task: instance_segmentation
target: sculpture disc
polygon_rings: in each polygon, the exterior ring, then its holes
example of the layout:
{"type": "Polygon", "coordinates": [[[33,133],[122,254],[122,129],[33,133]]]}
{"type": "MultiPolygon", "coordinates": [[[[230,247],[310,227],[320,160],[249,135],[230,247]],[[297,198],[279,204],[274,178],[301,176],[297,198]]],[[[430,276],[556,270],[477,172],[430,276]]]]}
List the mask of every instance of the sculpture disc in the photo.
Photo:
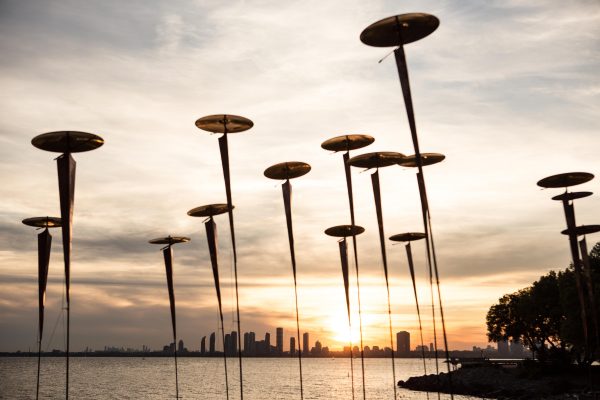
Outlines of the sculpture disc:
{"type": "Polygon", "coordinates": [[[149,243],[154,244],[166,244],[171,245],[176,243],[180,243],[189,242],[190,238],[186,237],[182,237],[174,236],[176,237],[167,236],[169,237],[158,238],[150,240],[149,243]]]}
{"type": "Polygon", "coordinates": [[[50,228],[61,227],[61,219],[57,217],[33,217],[22,220],[22,223],[29,226],[38,227],[45,227],[50,228]]]}
{"type": "Polygon", "coordinates": [[[355,167],[371,169],[369,168],[380,168],[389,166],[397,164],[401,162],[405,157],[403,154],[395,152],[375,152],[363,154],[350,158],[348,162],[351,166],[355,167]]]}
{"type": "Polygon", "coordinates": [[[568,200],[573,200],[587,197],[592,195],[594,193],[587,191],[581,191],[579,192],[566,192],[562,194],[552,197],[552,200],[556,200],[560,201],[565,200],[570,201],[568,200]]]}
{"type": "MultiPolygon", "coordinates": [[[[188,215],[194,217],[209,217],[226,213],[230,210],[227,204],[217,203],[219,204],[213,204],[205,205],[194,208],[187,212],[188,215]]],[[[232,210],[234,207],[232,205],[232,210]]]]}
{"type": "MultiPolygon", "coordinates": [[[[432,165],[440,162],[444,160],[445,156],[439,153],[421,153],[422,166],[432,165]]],[[[417,167],[416,155],[407,156],[401,161],[398,164],[404,167],[410,167],[412,168],[417,167]]]]}
{"type": "Polygon", "coordinates": [[[390,240],[400,242],[407,242],[419,240],[423,239],[426,237],[425,233],[417,232],[406,232],[408,233],[403,233],[394,235],[389,238],[390,240]]]}
{"type": "Polygon", "coordinates": [[[325,234],[335,237],[347,237],[363,233],[365,229],[363,227],[355,225],[341,225],[337,226],[331,227],[325,230],[325,234]]]}
{"type": "Polygon", "coordinates": [[[376,22],[364,29],[360,36],[360,40],[367,45],[377,47],[383,47],[398,46],[419,40],[427,36],[437,29],[439,25],[439,19],[433,15],[422,13],[409,13],[386,18],[376,22]]]}
{"type": "Polygon", "coordinates": [[[284,180],[296,178],[304,175],[308,173],[311,169],[310,165],[306,163],[302,162],[294,161],[285,162],[273,165],[265,170],[264,174],[267,178],[279,180],[284,180]]]}
{"type": "Polygon", "coordinates": [[[358,149],[369,145],[374,142],[374,138],[368,135],[356,134],[348,135],[338,136],[327,140],[322,143],[321,147],[326,150],[338,152],[339,151],[348,151],[358,149]]]}
{"type": "Polygon", "coordinates": [[[582,172],[571,172],[569,173],[559,174],[547,177],[537,182],[537,185],[546,188],[559,188],[573,186],[585,183],[593,179],[594,175],[590,173],[582,172]]]}
{"type": "Polygon", "coordinates": [[[66,153],[68,152],[73,153],[90,151],[98,148],[104,144],[104,140],[100,136],[90,133],[75,131],[58,131],[41,134],[35,137],[31,141],[32,145],[40,149],[53,152],[66,153]]]}
{"type": "Polygon", "coordinates": [[[253,122],[249,119],[241,116],[222,114],[215,115],[211,115],[203,117],[197,120],[195,124],[199,129],[215,133],[236,133],[245,131],[253,127],[253,122]]]}
{"type": "MultiPolygon", "coordinates": [[[[582,225],[575,228],[575,235],[580,236],[598,232],[600,232],[600,225],[582,225]]],[[[569,235],[569,229],[566,229],[560,232],[564,235],[569,235]]]]}

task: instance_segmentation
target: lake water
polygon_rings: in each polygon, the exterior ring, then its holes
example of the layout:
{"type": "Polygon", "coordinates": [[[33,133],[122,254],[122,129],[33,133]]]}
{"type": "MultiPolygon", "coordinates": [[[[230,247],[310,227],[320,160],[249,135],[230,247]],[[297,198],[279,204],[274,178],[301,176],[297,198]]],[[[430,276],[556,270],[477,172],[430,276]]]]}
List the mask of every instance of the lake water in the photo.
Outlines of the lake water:
{"type": "MultiPolygon", "coordinates": [[[[175,398],[175,386],[174,363],[172,358],[70,358],[70,397],[74,399],[162,399],[175,398]]],[[[280,400],[299,399],[298,359],[278,358],[245,358],[243,362],[244,374],[244,398],[250,400],[280,400]]],[[[303,359],[304,395],[305,400],[318,399],[328,400],[352,398],[349,359],[303,359]]],[[[223,360],[219,358],[178,358],[180,398],[204,400],[226,399],[223,360]]],[[[35,399],[37,358],[0,357],[0,399],[35,399]]],[[[389,359],[365,359],[367,399],[393,399],[391,363],[389,359]]],[[[40,398],[53,399],[64,397],[64,359],[54,357],[42,358],[40,398]]],[[[423,375],[422,359],[397,359],[396,364],[396,378],[405,380],[411,376],[423,375]]],[[[236,358],[228,358],[228,368],[230,387],[230,400],[239,399],[239,372],[236,358]]],[[[398,399],[437,399],[437,394],[428,394],[398,388],[398,399]]],[[[355,399],[362,399],[360,359],[354,360],[355,399]]],[[[428,372],[435,370],[434,360],[428,360],[428,372]]],[[[477,399],[469,396],[454,396],[458,400],[477,399]]],[[[442,395],[441,399],[450,399],[449,395],[442,395]]],[[[445,368],[445,364],[440,364],[440,369],[445,368]]]]}

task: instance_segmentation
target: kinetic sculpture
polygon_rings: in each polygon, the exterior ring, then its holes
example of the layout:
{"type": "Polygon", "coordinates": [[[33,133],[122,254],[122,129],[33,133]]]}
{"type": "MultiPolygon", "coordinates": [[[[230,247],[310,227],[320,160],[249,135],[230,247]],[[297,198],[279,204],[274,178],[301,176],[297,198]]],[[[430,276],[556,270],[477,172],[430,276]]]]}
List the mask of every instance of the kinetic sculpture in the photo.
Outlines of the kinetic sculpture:
{"type": "MultiPolygon", "coordinates": [[[[308,173],[312,169],[308,163],[292,161],[276,164],[268,168],[264,171],[264,175],[268,178],[276,180],[286,180],[282,185],[282,189],[286,219],[290,252],[294,284],[297,332],[298,342],[300,337],[298,305],[296,264],[295,251],[293,232],[291,206],[292,187],[289,179],[300,177],[308,173]]],[[[303,387],[302,364],[301,350],[299,349],[298,354],[300,382],[300,391],[301,399],[303,399],[303,387]]]]}
{"type": "Polygon", "coordinates": [[[165,264],[169,298],[171,315],[172,326],[174,346],[175,375],[176,381],[176,399],[180,398],[178,388],[177,348],[176,320],[175,303],[175,299],[173,283],[173,256],[172,245],[178,243],[182,243],[191,241],[188,237],[174,237],[168,236],[168,237],[153,239],[148,242],[154,244],[167,245],[166,247],[162,248],[165,264]]]}
{"type": "Polygon", "coordinates": [[[194,208],[186,213],[190,216],[195,217],[202,217],[207,218],[204,222],[207,236],[207,240],[211,261],[215,287],[217,296],[219,313],[222,331],[224,366],[226,389],[226,396],[229,400],[228,372],[227,371],[227,355],[225,347],[225,343],[224,322],[223,317],[218,264],[217,227],[213,217],[230,211],[230,207],[226,204],[211,204],[194,208]]]}
{"type": "Polygon", "coordinates": [[[244,117],[234,115],[218,114],[203,117],[197,120],[195,124],[199,129],[210,132],[224,134],[219,139],[219,143],[226,193],[230,228],[234,263],[234,274],[236,301],[238,352],[239,368],[240,390],[241,400],[243,400],[243,374],[242,359],[241,332],[238,289],[237,256],[234,225],[230,177],[228,142],[227,136],[229,134],[242,132],[250,129],[253,125],[252,121],[244,117]]]}
{"type": "MultiPolygon", "coordinates": [[[[328,139],[320,145],[323,149],[336,152],[344,150],[343,159],[350,210],[351,226],[355,226],[355,221],[354,202],[350,166],[348,163],[350,150],[353,150],[365,147],[374,142],[374,138],[368,135],[344,135],[328,139]]],[[[364,356],[363,336],[362,315],[359,276],[359,268],[357,248],[356,235],[352,234],[353,243],[354,259],[355,263],[359,318],[360,336],[361,372],[362,381],[363,399],[366,399],[365,377],[364,356]]]]}
{"type": "Polygon", "coordinates": [[[396,398],[396,384],[395,365],[392,321],[387,259],[386,251],[381,198],[379,175],[379,168],[390,166],[397,164],[405,157],[403,154],[394,152],[376,152],[359,155],[349,159],[348,164],[355,167],[368,169],[375,168],[375,172],[371,174],[371,178],[376,209],[379,235],[381,252],[385,278],[387,295],[389,330],[391,354],[394,394],[394,398],[396,398]]]}
{"type": "Polygon", "coordinates": [[[65,272],[67,325],[66,344],[66,399],[69,399],[69,364],[70,342],[70,270],[73,216],[76,161],[72,158],[71,153],[84,152],[94,150],[103,145],[104,141],[100,136],[90,133],[74,131],[57,131],[39,135],[32,139],[32,145],[40,149],[47,151],[62,153],[57,159],[59,188],[62,228],[62,236],[65,272]]]}
{"type": "Polygon", "coordinates": [[[62,226],[60,218],[52,217],[34,217],[25,219],[21,222],[26,225],[44,229],[38,236],[38,327],[38,356],[37,371],[36,400],[39,396],[40,369],[41,363],[41,348],[43,332],[44,318],[45,299],[52,238],[48,229],[62,226]]]}

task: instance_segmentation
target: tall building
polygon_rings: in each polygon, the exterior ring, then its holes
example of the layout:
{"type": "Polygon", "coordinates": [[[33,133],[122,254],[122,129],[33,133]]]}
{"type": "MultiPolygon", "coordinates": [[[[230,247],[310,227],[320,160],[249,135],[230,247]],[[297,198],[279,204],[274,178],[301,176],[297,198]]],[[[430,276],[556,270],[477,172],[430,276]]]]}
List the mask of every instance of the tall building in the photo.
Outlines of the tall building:
{"type": "Polygon", "coordinates": [[[184,344],[183,340],[180,339],[178,343],[178,352],[183,353],[184,351],[184,344]]]}
{"type": "Polygon", "coordinates": [[[301,353],[307,355],[310,353],[309,338],[309,333],[307,332],[306,331],[303,335],[303,345],[301,351],[303,352],[301,353]]]}
{"type": "Polygon", "coordinates": [[[203,336],[201,340],[201,344],[200,351],[201,354],[205,354],[206,350],[206,336],[203,336]]]}
{"type": "Polygon", "coordinates": [[[230,335],[230,352],[229,354],[233,355],[237,354],[238,343],[237,336],[237,331],[232,331],[230,335]]]}
{"type": "Polygon", "coordinates": [[[269,355],[271,351],[270,333],[266,332],[268,333],[265,333],[264,346],[264,351],[266,355],[269,355]]]}
{"type": "Polygon", "coordinates": [[[215,332],[211,333],[209,340],[209,352],[210,354],[214,354],[215,352],[215,332]]]}
{"type": "Polygon", "coordinates": [[[277,329],[276,327],[276,351],[279,356],[283,353],[283,329],[282,327],[278,327],[277,329]]]}
{"type": "Polygon", "coordinates": [[[230,344],[231,340],[230,338],[230,334],[225,334],[224,342],[223,346],[223,350],[226,355],[230,354],[230,344]]]}
{"type": "Polygon", "coordinates": [[[396,336],[397,348],[397,354],[400,355],[408,355],[410,352],[411,347],[410,346],[410,333],[406,331],[399,331],[401,332],[397,332],[396,336]]]}
{"type": "Polygon", "coordinates": [[[293,356],[295,355],[295,349],[296,351],[295,344],[295,337],[290,337],[290,355],[293,356]]]}
{"type": "Polygon", "coordinates": [[[243,338],[244,345],[243,346],[243,351],[245,355],[249,355],[250,348],[249,341],[249,333],[247,332],[245,332],[243,338]]]}

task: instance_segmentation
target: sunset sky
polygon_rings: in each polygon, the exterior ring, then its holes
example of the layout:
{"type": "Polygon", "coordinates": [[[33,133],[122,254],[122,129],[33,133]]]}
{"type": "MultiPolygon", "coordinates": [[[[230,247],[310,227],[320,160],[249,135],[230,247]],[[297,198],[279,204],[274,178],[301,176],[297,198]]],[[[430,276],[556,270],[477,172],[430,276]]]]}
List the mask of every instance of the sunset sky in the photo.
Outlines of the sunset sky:
{"type": "MultiPolygon", "coordinates": [[[[295,331],[293,285],[280,184],[262,176],[265,167],[291,160],[309,162],[313,171],[293,182],[293,207],[297,257],[301,329],[335,350],[346,344],[347,322],[337,242],[322,232],[330,226],[350,223],[341,154],[330,154],[319,147],[328,138],[344,134],[371,134],[376,140],[370,147],[354,152],[389,151],[414,154],[393,55],[377,64],[391,49],[367,47],[359,41],[360,31],[375,21],[396,14],[419,11],[436,15],[442,24],[430,37],[406,46],[421,151],[445,153],[446,161],[426,169],[451,350],[487,345],[484,314],[501,295],[523,288],[551,269],[565,268],[570,261],[561,204],[550,199],[561,190],[540,190],[535,183],[546,176],[575,170],[600,174],[600,4],[597,0],[461,1],[256,0],[238,1],[197,0],[156,1],[0,0],[0,351],[35,349],[37,329],[37,231],[20,223],[25,217],[60,216],[55,156],[32,147],[31,139],[44,131],[79,130],[102,135],[106,144],[97,151],[73,155],[77,162],[71,295],[71,349],[112,346],[160,348],[171,340],[167,290],[162,254],[147,240],[169,234],[191,236],[191,242],[174,247],[178,330],[188,349],[199,349],[201,337],[218,329],[217,306],[202,220],[185,214],[198,205],[226,202],[217,138],[196,128],[193,121],[208,114],[238,114],[254,120],[254,129],[229,137],[238,255],[242,331],[274,332],[277,325],[285,328],[285,350],[295,331]]],[[[387,304],[369,172],[353,171],[358,223],[367,230],[358,238],[365,341],[369,345],[387,345],[387,304]]],[[[415,170],[391,166],[380,171],[386,236],[422,229],[415,170]]],[[[413,348],[417,343],[418,325],[404,248],[387,242],[394,331],[410,330],[413,348]]],[[[61,324],[50,341],[61,307],[63,267],[60,230],[54,230],[43,349],[65,348],[61,324]]],[[[226,331],[233,330],[232,254],[226,215],[217,217],[226,331]]],[[[599,178],[577,188],[597,193],[576,203],[578,224],[600,223],[599,178]]],[[[427,341],[431,342],[428,291],[422,242],[413,245],[427,341]]],[[[588,237],[589,248],[600,236],[588,237]]]]}

